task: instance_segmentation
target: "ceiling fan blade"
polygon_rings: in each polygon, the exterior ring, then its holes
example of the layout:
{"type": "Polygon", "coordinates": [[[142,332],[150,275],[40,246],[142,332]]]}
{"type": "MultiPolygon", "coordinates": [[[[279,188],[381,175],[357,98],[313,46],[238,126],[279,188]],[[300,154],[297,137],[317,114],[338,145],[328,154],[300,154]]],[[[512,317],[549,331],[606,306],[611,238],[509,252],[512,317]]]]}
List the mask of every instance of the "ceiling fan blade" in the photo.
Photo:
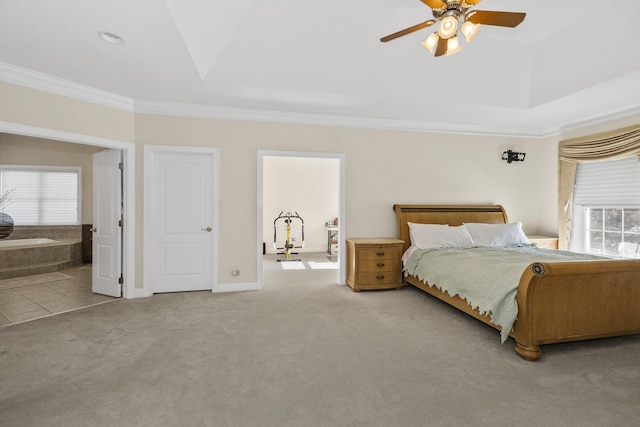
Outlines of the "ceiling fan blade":
{"type": "Polygon", "coordinates": [[[464,4],[465,3],[468,5],[477,5],[482,0],[464,0],[464,4]]]}
{"type": "Polygon", "coordinates": [[[437,57],[444,55],[446,53],[448,46],[448,40],[441,37],[439,37],[438,42],[434,56],[437,57]]]}
{"type": "Polygon", "coordinates": [[[524,19],[527,13],[513,12],[483,11],[471,11],[466,16],[465,20],[477,24],[500,26],[507,27],[517,27],[524,19]]]}
{"type": "Polygon", "coordinates": [[[440,9],[444,7],[446,7],[446,3],[444,1],[440,0],[421,0],[423,3],[433,9],[440,9]]]}
{"type": "Polygon", "coordinates": [[[384,37],[379,40],[382,42],[386,42],[400,37],[430,26],[435,24],[436,20],[429,20],[413,26],[397,32],[384,37]]]}

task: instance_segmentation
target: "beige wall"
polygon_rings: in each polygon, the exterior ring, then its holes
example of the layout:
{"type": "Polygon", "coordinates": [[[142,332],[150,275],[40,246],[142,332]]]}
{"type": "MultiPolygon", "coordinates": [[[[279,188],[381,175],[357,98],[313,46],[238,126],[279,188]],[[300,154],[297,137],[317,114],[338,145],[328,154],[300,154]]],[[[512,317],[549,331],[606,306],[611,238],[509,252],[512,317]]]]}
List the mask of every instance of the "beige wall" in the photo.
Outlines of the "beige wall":
{"type": "Polygon", "coordinates": [[[46,166],[80,167],[82,172],[82,194],[81,223],[88,224],[92,223],[93,216],[92,212],[93,194],[92,188],[93,184],[93,154],[103,148],[64,142],[47,140],[25,136],[0,133],[0,164],[46,166]]]}
{"type": "MultiPolygon", "coordinates": [[[[392,205],[396,203],[499,203],[505,206],[511,221],[521,221],[526,232],[557,234],[557,142],[560,137],[538,139],[393,131],[196,118],[188,118],[126,113],[58,96],[0,83],[0,120],[136,143],[136,193],[136,287],[142,287],[143,235],[143,144],[219,147],[220,151],[220,239],[219,282],[228,284],[256,281],[257,226],[259,218],[257,210],[257,150],[344,153],[346,160],[346,236],[396,236],[396,225],[392,205]],[[500,159],[502,152],[509,148],[527,153],[526,162],[509,164],[500,159]],[[231,276],[231,269],[241,269],[241,277],[231,276]]],[[[619,121],[609,127],[603,124],[597,127],[618,128],[619,121]]]]}
{"type": "Polygon", "coordinates": [[[134,114],[62,96],[14,85],[0,81],[0,120],[2,121],[63,131],[127,142],[132,142],[134,138],[134,114]]]}
{"type": "Polygon", "coordinates": [[[557,233],[556,211],[557,163],[555,142],[550,140],[374,130],[331,127],[144,115],[136,116],[136,142],[142,144],[210,146],[220,148],[220,268],[219,279],[222,284],[241,280],[231,276],[230,271],[237,268],[243,271],[243,281],[255,279],[256,275],[257,182],[257,150],[270,150],[344,153],[346,160],[346,236],[374,237],[398,235],[392,205],[397,203],[499,203],[504,205],[512,221],[521,221],[528,232],[557,233]],[[527,161],[509,164],[501,160],[501,152],[509,148],[527,152],[527,161]]]}

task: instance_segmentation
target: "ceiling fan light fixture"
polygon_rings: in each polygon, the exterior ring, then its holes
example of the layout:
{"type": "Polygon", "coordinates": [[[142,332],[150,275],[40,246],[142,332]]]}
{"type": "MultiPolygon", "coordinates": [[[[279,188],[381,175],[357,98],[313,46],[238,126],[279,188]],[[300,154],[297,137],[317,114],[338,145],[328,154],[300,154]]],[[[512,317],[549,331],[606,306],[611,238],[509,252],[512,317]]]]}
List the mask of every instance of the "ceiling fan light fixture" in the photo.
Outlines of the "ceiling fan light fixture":
{"type": "Polygon", "coordinates": [[[443,54],[446,56],[453,55],[461,51],[462,49],[457,36],[454,36],[447,41],[447,49],[445,53],[443,54]]]}
{"type": "Polygon", "coordinates": [[[480,24],[475,24],[469,21],[466,21],[461,27],[461,31],[464,36],[467,43],[471,42],[477,35],[479,33],[481,26],[480,24]]]}
{"type": "Polygon", "coordinates": [[[432,9],[433,18],[381,38],[380,42],[387,42],[431,26],[437,23],[436,32],[428,36],[421,44],[436,57],[447,55],[454,55],[463,49],[460,44],[458,31],[464,36],[467,43],[473,41],[480,31],[482,25],[486,25],[513,28],[523,22],[527,13],[519,12],[491,11],[483,10],[469,10],[473,6],[477,5],[482,0],[420,0],[432,9]]]}
{"type": "Polygon", "coordinates": [[[433,54],[439,38],[438,33],[434,32],[426,39],[422,42],[421,43],[423,46],[433,54]]]}
{"type": "Polygon", "coordinates": [[[453,15],[449,15],[442,18],[439,24],[438,28],[438,32],[439,36],[445,39],[449,39],[455,36],[457,33],[459,25],[457,16],[453,15]]]}

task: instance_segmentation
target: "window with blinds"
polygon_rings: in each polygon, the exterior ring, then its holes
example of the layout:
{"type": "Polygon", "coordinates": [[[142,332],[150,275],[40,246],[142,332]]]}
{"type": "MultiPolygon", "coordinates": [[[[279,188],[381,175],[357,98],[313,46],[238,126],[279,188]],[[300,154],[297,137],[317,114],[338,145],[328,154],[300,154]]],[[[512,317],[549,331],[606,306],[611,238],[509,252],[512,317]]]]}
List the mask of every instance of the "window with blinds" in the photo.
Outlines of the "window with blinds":
{"type": "Polygon", "coordinates": [[[0,194],[12,193],[10,200],[1,210],[13,217],[16,226],[25,225],[74,225],[80,223],[79,207],[80,203],[80,178],[81,172],[80,168],[62,168],[23,166],[0,166],[0,194]]]}
{"type": "Polygon", "coordinates": [[[640,163],[635,156],[625,159],[605,162],[589,163],[581,163],[577,166],[574,196],[574,204],[579,212],[583,214],[579,239],[581,243],[581,250],[585,252],[630,258],[640,258],[640,163]]]}
{"type": "Polygon", "coordinates": [[[574,195],[574,204],[579,205],[621,206],[640,205],[640,163],[636,157],[631,157],[613,161],[586,163],[578,163],[577,168],[574,195]]]}

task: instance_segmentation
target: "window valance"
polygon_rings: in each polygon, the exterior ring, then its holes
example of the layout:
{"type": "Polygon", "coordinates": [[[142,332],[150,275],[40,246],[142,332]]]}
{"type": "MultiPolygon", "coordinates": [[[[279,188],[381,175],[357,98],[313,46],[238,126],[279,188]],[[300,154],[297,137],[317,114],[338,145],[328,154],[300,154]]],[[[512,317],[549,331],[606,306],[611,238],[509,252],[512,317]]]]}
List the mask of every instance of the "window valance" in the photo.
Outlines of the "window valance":
{"type": "Polygon", "coordinates": [[[573,210],[572,201],[575,182],[576,167],[577,163],[620,159],[633,156],[637,156],[640,161],[640,124],[629,127],[559,142],[558,150],[559,164],[559,201],[558,205],[559,213],[559,249],[567,249],[570,236],[573,210]]]}
{"type": "Polygon", "coordinates": [[[561,161],[578,163],[579,162],[610,160],[620,159],[632,156],[638,156],[640,160],[640,126],[636,125],[634,126],[584,137],[561,141],[559,144],[559,158],[561,161]]]}

